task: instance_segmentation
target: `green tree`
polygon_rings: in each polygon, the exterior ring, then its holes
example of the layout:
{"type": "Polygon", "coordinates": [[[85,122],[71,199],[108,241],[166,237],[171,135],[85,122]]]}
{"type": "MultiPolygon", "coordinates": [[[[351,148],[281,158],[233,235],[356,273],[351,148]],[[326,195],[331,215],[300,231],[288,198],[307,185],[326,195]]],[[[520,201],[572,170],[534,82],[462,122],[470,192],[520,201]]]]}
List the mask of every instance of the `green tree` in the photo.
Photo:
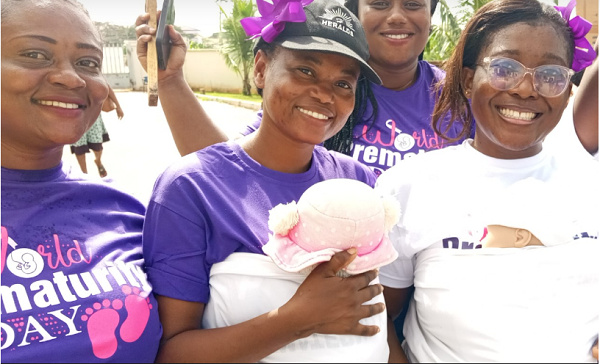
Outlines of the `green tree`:
{"type": "Polygon", "coordinates": [[[189,49],[193,50],[198,49],[204,49],[208,48],[207,46],[201,43],[199,43],[193,40],[192,39],[189,43],[189,49]]]}
{"type": "Polygon", "coordinates": [[[424,59],[432,61],[442,61],[449,58],[457,43],[460,37],[460,33],[468,21],[478,9],[491,0],[461,0],[458,6],[451,9],[445,0],[439,0],[438,9],[441,21],[439,25],[432,25],[432,31],[427,45],[424,52],[424,59]]]}
{"type": "Polygon", "coordinates": [[[240,24],[240,20],[246,17],[254,16],[256,8],[252,0],[233,0],[233,4],[232,13],[228,15],[220,5],[221,12],[225,18],[222,23],[224,43],[221,51],[225,59],[226,65],[240,76],[243,84],[242,93],[247,96],[251,95],[250,71],[252,71],[254,58],[253,49],[254,42],[248,41],[248,37],[240,24]]]}

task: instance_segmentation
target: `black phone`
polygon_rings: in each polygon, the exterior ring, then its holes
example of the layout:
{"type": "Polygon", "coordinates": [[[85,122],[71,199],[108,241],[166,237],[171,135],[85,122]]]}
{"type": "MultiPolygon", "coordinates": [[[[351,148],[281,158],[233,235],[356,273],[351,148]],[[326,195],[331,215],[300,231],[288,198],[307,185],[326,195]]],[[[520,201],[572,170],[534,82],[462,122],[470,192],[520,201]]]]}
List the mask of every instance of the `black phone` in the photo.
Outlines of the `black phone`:
{"type": "Polygon", "coordinates": [[[156,36],[156,44],[158,63],[158,67],[163,70],[166,69],[171,47],[171,42],[167,26],[169,24],[174,24],[175,13],[174,0],[164,0],[158,24],[156,36]]]}

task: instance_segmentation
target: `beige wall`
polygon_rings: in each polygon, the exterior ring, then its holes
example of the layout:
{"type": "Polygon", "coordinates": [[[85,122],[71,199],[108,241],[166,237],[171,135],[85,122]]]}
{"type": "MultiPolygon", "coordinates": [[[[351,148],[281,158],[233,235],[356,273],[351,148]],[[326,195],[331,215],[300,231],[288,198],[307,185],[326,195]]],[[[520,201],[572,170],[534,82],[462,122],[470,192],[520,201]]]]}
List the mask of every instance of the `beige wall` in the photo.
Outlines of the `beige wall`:
{"type": "Polygon", "coordinates": [[[203,89],[208,92],[229,92],[242,93],[242,81],[240,76],[226,66],[223,56],[218,50],[210,49],[202,49],[200,50],[188,50],[186,56],[184,67],[184,75],[188,83],[192,89],[197,90],[203,89]]]}
{"type": "MultiPolygon", "coordinates": [[[[218,50],[210,49],[203,49],[201,50],[188,50],[186,54],[186,59],[184,65],[184,76],[191,88],[197,91],[203,89],[207,92],[223,92],[242,93],[242,82],[240,77],[233,71],[229,69],[226,65],[222,55],[218,50]]],[[[136,41],[126,41],[127,54],[128,58],[130,83],[132,89],[139,91],[144,91],[144,78],[147,74],[137,59],[135,47],[136,41]]],[[[256,92],[254,88],[252,92],[256,92]]]]}

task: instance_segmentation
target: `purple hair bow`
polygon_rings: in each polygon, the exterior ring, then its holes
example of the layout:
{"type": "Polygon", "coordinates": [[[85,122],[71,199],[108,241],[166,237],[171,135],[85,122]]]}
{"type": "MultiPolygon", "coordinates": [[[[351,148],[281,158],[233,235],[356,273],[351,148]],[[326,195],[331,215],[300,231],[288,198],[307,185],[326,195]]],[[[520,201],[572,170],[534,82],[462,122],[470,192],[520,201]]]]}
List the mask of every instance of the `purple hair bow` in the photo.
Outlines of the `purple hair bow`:
{"type": "Polygon", "coordinates": [[[584,69],[592,63],[596,57],[596,53],[591,45],[585,36],[591,29],[592,25],[589,21],[579,16],[570,19],[572,10],[573,10],[576,4],[576,0],[571,0],[566,7],[556,6],[554,7],[560,12],[562,16],[567,22],[573,33],[575,42],[575,47],[572,68],[574,71],[578,72],[584,69]]]}
{"type": "Polygon", "coordinates": [[[286,22],[306,22],[306,16],[303,7],[313,2],[315,0],[273,0],[272,4],[264,0],[257,0],[257,6],[261,16],[259,17],[249,17],[239,20],[247,35],[252,39],[260,37],[270,44],[284,29],[286,22]]]}

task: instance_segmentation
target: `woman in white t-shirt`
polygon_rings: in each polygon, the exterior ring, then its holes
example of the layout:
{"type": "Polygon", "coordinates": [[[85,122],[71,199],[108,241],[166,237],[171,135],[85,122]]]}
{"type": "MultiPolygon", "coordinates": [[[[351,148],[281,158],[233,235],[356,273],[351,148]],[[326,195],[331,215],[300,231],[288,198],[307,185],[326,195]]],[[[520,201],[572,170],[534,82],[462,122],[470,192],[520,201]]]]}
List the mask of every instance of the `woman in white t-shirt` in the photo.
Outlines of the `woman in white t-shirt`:
{"type": "Polygon", "coordinates": [[[405,339],[401,348],[390,334],[390,350],[404,350],[411,362],[535,362],[556,361],[595,362],[591,348],[598,339],[600,284],[597,270],[600,191],[600,170],[597,161],[585,157],[574,164],[572,159],[542,146],[542,142],[558,123],[569,101],[571,76],[594,59],[593,51],[582,55],[575,47],[590,46],[581,34],[572,30],[580,20],[568,22],[571,4],[560,12],[543,2],[524,0],[494,0],[481,8],[468,23],[448,64],[446,80],[434,112],[434,127],[442,134],[453,125],[444,125],[442,116],[451,111],[454,121],[469,131],[473,119],[477,120],[475,136],[462,144],[431,152],[403,161],[382,174],[377,183],[378,191],[394,196],[400,202],[403,214],[390,236],[399,255],[399,259],[379,271],[388,310],[392,318],[399,313],[407,299],[411,301],[403,332],[405,339]],[[529,231],[544,244],[515,248],[493,248],[482,245],[490,225],[500,225],[529,231]],[[416,289],[412,298],[407,293],[411,285],[416,289]]]}

